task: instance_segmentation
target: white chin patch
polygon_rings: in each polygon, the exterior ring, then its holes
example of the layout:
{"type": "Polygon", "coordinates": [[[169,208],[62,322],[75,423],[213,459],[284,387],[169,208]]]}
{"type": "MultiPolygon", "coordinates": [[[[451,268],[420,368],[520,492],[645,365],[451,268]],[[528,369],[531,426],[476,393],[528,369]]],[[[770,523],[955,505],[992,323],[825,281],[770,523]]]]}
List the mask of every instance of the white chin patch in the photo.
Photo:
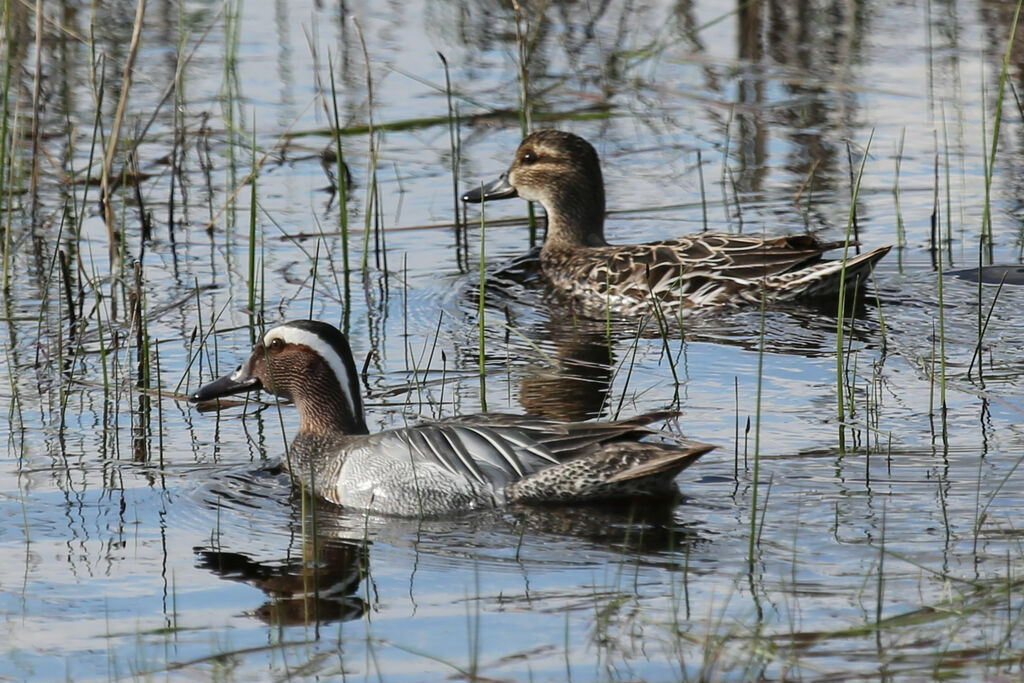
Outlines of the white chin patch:
{"type": "Polygon", "coordinates": [[[234,372],[230,376],[232,381],[238,382],[242,380],[247,374],[245,371],[246,364],[239,365],[234,372]]]}
{"type": "Polygon", "coordinates": [[[515,189],[517,194],[520,198],[532,201],[540,201],[541,197],[537,193],[533,192],[526,188],[522,188],[517,185],[515,172],[509,172],[508,181],[515,189]]]}

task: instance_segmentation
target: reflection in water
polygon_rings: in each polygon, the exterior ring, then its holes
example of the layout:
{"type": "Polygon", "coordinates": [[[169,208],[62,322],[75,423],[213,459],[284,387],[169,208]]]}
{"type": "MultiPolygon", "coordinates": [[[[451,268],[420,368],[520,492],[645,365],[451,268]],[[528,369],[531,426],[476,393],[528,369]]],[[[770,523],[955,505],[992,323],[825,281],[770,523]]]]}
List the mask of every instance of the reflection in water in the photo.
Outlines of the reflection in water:
{"type": "MultiPolygon", "coordinates": [[[[316,505],[316,516],[308,512],[304,520],[302,500],[292,495],[291,481],[279,466],[250,467],[207,473],[208,481],[199,492],[201,501],[194,514],[201,515],[203,510],[215,512],[216,521],[205,544],[193,548],[197,566],[211,571],[225,579],[249,584],[265,593],[269,600],[250,612],[262,621],[279,625],[322,623],[355,619],[362,615],[366,603],[356,595],[366,571],[368,556],[366,545],[360,538],[340,539],[330,535],[310,533],[321,514],[330,515],[331,511],[316,505]],[[251,526],[254,519],[260,520],[257,529],[251,526]]],[[[201,529],[212,521],[204,517],[192,525],[201,529]]],[[[314,509],[306,499],[306,510],[314,509]]]]}
{"type": "Polygon", "coordinates": [[[1018,265],[990,265],[979,268],[974,268],[949,271],[945,273],[967,281],[989,284],[1024,285],[1024,266],[1018,265]]]}
{"type": "MultiPolygon", "coordinates": [[[[520,403],[528,414],[570,421],[581,421],[603,416],[615,364],[614,346],[604,323],[573,315],[557,293],[548,287],[540,269],[539,247],[491,268],[486,281],[487,306],[502,311],[510,330],[519,332],[515,335],[503,335],[502,344],[513,344],[513,338],[545,343],[546,358],[537,360],[536,354],[527,355],[519,393],[520,403]],[[566,311],[562,316],[551,312],[559,310],[566,311]]],[[[476,293],[467,288],[461,297],[463,307],[476,306],[476,293]]]]}
{"type": "Polygon", "coordinates": [[[606,415],[606,402],[613,373],[614,359],[610,344],[605,340],[588,339],[578,330],[572,330],[569,336],[559,336],[552,339],[556,347],[556,367],[544,364],[533,367],[528,365],[520,383],[519,401],[528,414],[550,417],[568,421],[582,421],[606,415]]]}
{"type": "Polygon", "coordinates": [[[302,546],[300,555],[271,560],[257,560],[241,552],[199,547],[195,548],[198,566],[209,570],[225,579],[247,583],[266,593],[270,599],[252,612],[261,621],[277,625],[288,625],[347,621],[361,617],[367,607],[365,601],[356,595],[365,572],[367,555],[365,545],[332,540],[318,540],[302,546]],[[306,559],[308,555],[314,555],[316,559],[306,559]]]}
{"type": "Polygon", "coordinates": [[[673,564],[676,559],[660,555],[710,540],[696,526],[678,521],[676,514],[688,504],[685,497],[656,499],[621,500],[592,505],[512,506],[504,509],[480,511],[443,518],[421,519],[395,518],[346,509],[324,503],[319,506],[317,535],[322,544],[336,543],[359,544],[365,539],[392,548],[406,548],[415,552],[424,562],[446,564],[454,560],[482,562],[517,572],[535,562],[568,566],[593,563],[592,555],[579,553],[608,552],[618,556],[625,552],[638,563],[656,565],[673,564]]]}
{"type": "Polygon", "coordinates": [[[674,515],[681,501],[665,500],[621,501],[602,505],[537,509],[525,508],[513,510],[515,522],[513,529],[521,534],[568,536],[578,539],[583,539],[605,548],[648,557],[640,563],[658,563],[654,555],[671,551],[681,551],[696,544],[710,542],[697,528],[676,523],[674,515]]]}
{"type": "Polygon", "coordinates": [[[419,564],[463,567],[466,560],[520,573],[536,562],[538,566],[592,564],[600,551],[620,560],[625,552],[639,566],[675,567],[679,554],[711,540],[691,523],[680,522],[677,512],[687,504],[686,499],[626,500],[587,506],[517,506],[434,519],[397,518],[348,509],[296,494],[282,497],[284,477],[267,477],[265,469],[251,471],[249,485],[242,470],[212,476],[222,483],[206,489],[203,496],[215,496],[204,507],[218,510],[217,531],[206,544],[195,547],[196,565],[225,579],[249,584],[266,594],[268,600],[248,613],[262,621],[280,626],[327,623],[361,618],[369,605],[359,594],[364,580],[371,575],[370,557],[373,544],[381,543],[386,549],[407,549],[420,558],[419,564]],[[261,519],[259,536],[240,532],[254,514],[261,519]],[[250,496],[222,497],[223,488],[245,486],[250,496]]]}
{"type": "Polygon", "coordinates": [[[1024,270],[1019,266],[993,266],[944,272],[941,307],[935,295],[939,274],[927,272],[911,273],[879,289],[884,309],[900,315],[887,315],[887,335],[889,348],[918,367],[922,377],[928,377],[939,360],[939,345],[943,343],[942,368],[946,381],[971,393],[1005,391],[1009,395],[1020,395],[1024,380],[1020,373],[1022,358],[1019,311],[1024,293],[1017,285],[1024,270]]]}

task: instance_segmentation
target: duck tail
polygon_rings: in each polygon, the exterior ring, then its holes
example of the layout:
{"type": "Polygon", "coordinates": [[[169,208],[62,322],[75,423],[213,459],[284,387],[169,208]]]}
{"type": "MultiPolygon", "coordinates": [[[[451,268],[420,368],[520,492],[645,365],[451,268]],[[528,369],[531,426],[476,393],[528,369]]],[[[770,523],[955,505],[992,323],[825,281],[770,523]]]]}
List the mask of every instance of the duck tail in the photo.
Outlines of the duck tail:
{"type": "Polygon", "coordinates": [[[821,262],[809,267],[768,278],[766,284],[769,291],[769,298],[780,300],[837,296],[841,280],[847,289],[852,288],[869,275],[877,262],[889,252],[891,245],[880,247],[845,260],[845,279],[843,275],[843,261],[837,260],[821,262]]]}
{"type": "Polygon", "coordinates": [[[676,494],[675,476],[716,446],[692,441],[671,444],[662,444],[638,442],[618,442],[607,444],[598,451],[540,471],[509,486],[506,490],[508,502],[532,504],[582,503],[603,500],[644,497],[664,497],[676,494]]]}

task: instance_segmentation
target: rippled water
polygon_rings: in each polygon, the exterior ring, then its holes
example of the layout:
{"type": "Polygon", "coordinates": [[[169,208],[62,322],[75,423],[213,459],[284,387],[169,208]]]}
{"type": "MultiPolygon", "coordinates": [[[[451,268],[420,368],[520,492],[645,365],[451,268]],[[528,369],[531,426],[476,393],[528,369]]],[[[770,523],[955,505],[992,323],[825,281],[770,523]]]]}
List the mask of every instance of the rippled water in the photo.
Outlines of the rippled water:
{"type": "MultiPolygon", "coordinates": [[[[874,287],[844,321],[842,380],[838,388],[836,312],[828,305],[728,311],[693,316],[664,339],[650,321],[572,319],[532,273],[525,203],[489,203],[484,233],[475,207],[457,231],[454,194],[504,170],[519,140],[516,20],[509,7],[428,2],[353,9],[311,3],[148,5],[121,140],[137,140],[138,183],[114,194],[124,253],[112,260],[96,184],[85,183],[101,73],[104,132],[109,137],[135,11],[126,4],[48,8],[38,54],[31,10],[13,5],[2,48],[12,66],[0,217],[5,272],[0,408],[11,422],[0,463],[2,678],[346,678],[421,679],[452,677],[656,680],[908,675],[1019,676],[1022,553],[1019,544],[1024,366],[1020,320],[1022,122],[1007,86],[990,193],[991,238],[983,241],[986,162],[1012,3],[746,5],[728,14],[713,3],[562,3],[525,10],[534,121],[587,136],[602,155],[609,202],[608,238],[625,243],[708,229],[777,234],[810,230],[841,240],[849,219],[851,172],[864,163],[857,204],[857,234],[865,249],[901,242],[877,267],[874,287]],[[303,499],[274,465],[297,424],[294,407],[250,402],[210,414],[185,403],[187,391],[239,362],[251,345],[249,230],[255,200],[256,312],[267,324],[307,316],[345,324],[365,380],[371,430],[486,409],[585,419],[675,407],[681,414],[666,427],[720,447],[680,477],[681,502],[660,508],[515,510],[419,522],[368,516],[303,499]],[[338,200],[320,154],[333,146],[320,93],[331,91],[331,63],[342,125],[374,124],[374,137],[354,128],[342,141],[354,184],[348,196],[351,275],[346,296],[338,200]],[[149,344],[149,391],[139,390],[135,260],[149,344]],[[476,291],[481,250],[488,268],[482,380],[476,291]],[[32,194],[32,94],[40,64],[38,190],[32,194]],[[446,76],[459,117],[458,179],[453,181],[446,76]],[[92,78],[89,35],[103,61],[92,78]],[[180,89],[160,105],[180,63],[180,89]],[[934,206],[941,243],[931,249],[934,206]],[[261,162],[254,196],[246,180],[261,162]]],[[[1009,83],[1021,81],[1017,48],[1010,53],[1009,83]]]]}

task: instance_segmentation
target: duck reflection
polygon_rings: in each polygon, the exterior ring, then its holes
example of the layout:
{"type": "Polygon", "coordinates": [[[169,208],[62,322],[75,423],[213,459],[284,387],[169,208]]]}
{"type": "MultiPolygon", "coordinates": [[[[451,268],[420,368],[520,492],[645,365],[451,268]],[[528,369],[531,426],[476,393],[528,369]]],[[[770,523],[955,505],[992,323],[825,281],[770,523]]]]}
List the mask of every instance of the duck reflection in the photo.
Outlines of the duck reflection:
{"type": "Polygon", "coordinates": [[[1018,264],[1004,265],[994,264],[982,267],[948,271],[945,273],[966,281],[987,284],[1024,285],[1024,266],[1018,264]]]}
{"type": "Polygon", "coordinates": [[[194,548],[196,565],[225,579],[251,585],[266,594],[268,600],[251,611],[251,615],[266,623],[278,625],[315,624],[358,619],[365,611],[368,604],[357,594],[368,569],[368,548],[363,536],[339,537],[330,526],[322,525],[320,520],[329,519],[333,511],[324,503],[293,495],[290,479],[279,466],[268,464],[258,468],[232,469],[213,475],[205,488],[204,507],[217,512],[217,526],[208,543],[194,548]],[[255,510],[268,524],[254,535],[249,521],[255,510]]]}
{"type": "Polygon", "coordinates": [[[253,616],[266,623],[280,626],[353,620],[361,617],[367,608],[366,602],[356,594],[366,571],[368,554],[365,544],[319,537],[304,541],[299,555],[269,560],[258,560],[242,552],[196,547],[197,566],[209,570],[223,578],[248,584],[264,592],[270,599],[252,611],[253,616]]]}
{"type": "Polygon", "coordinates": [[[625,500],[590,505],[517,506],[444,518],[418,519],[386,517],[336,507],[320,532],[330,534],[332,539],[363,537],[388,546],[411,548],[419,555],[462,561],[489,561],[528,566],[531,562],[579,564],[583,546],[588,551],[632,555],[639,564],[673,563],[674,552],[709,541],[696,524],[682,521],[681,506],[685,507],[686,497],[625,500]]]}
{"type": "MultiPolygon", "coordinates": [[[[224,579],[254,586],[268,596],[265,602],[246,613],[265,623],[280,626],[322,624],[360,619],[370,606],[359,593],[371,575],[370,555],[374,544],[412,550],[417,557],[443,563],[487,562],[514,566],[518,572],[534,563],[575,565],[592,561],[593,553],[607,552],[619,559],[625,554],[640,565],[677,566],[679,556],[696,545],[711,541],[679,512],[685,498],[629,500],[590,506],[513,507],[444,518],[416,519],[370,514],[307,498],[303,504],[301,495],[289,495],[283,522],[282,549],[277,557],[264,540],[231,549],[223,543],[231,535],[231,520],[222,518],[226,533],[210,544],[194,548],[196,565],[224,579]],[[306,519],[299,534],[289,533],[304,514],[306,519]],[[256,558],[258,551],[269,558],[256,558]]],[[[261,513],[273,520],[272,510],[263,507],[261,513]]],[[[229,503],[220,513],[231,515],[229,503]]]]}
{"type": "Polygon", "coordinates": [[[519,401],[528,414],[550,417],[568,421],[583,421],[604,416],[613,375],[614,357],[610,345],[576,333],[552,339],[556,347],[555,365],[544,364],[523,375],[519,388],[519,401]]]}
{"type": "MultiPolygon", "coordinates": [[[[603,323],[584,317],[575,316],[546,284],[540,268],[539,247],[526,253],[491,267],[486,277],[486,306],[503,314],[508,324],[500,330],[490,325],[488,331],[493,341],[491,348],[510,348],[522,338],[540,344],[546,355],[528,354],[519,390],[520,403],[528,414],[570,421],[582,421],[604,416],[606,401],[610,388],[615,360],[613,340],[603,323]],[[568,311],[563,315],[545,315],[545,311],[568,311]],[[509,334],[510,329],[523,336],[509,334]]],[[[467,310],[476,308],[477,292],[468,288],[463,290],[462,304],[467,310]]],[[[464,362],[471,363],[475,348],[467,347],[464,362]]]]}
{"type": "Polygon", "coordinates": [[[673,551],[680,551],[708,541],[696,526],[678,523],[675,514],[685,499],[648,501],[627,501],[602,505],[554,508],[538,511],[534,509],[512,510],[512,529],[520,534],[528,533],[533,536],[554,535],[582,539],[606,549],[629,552],[641,556],[640,564],[655,563],[655,558],[673,551]]]}

